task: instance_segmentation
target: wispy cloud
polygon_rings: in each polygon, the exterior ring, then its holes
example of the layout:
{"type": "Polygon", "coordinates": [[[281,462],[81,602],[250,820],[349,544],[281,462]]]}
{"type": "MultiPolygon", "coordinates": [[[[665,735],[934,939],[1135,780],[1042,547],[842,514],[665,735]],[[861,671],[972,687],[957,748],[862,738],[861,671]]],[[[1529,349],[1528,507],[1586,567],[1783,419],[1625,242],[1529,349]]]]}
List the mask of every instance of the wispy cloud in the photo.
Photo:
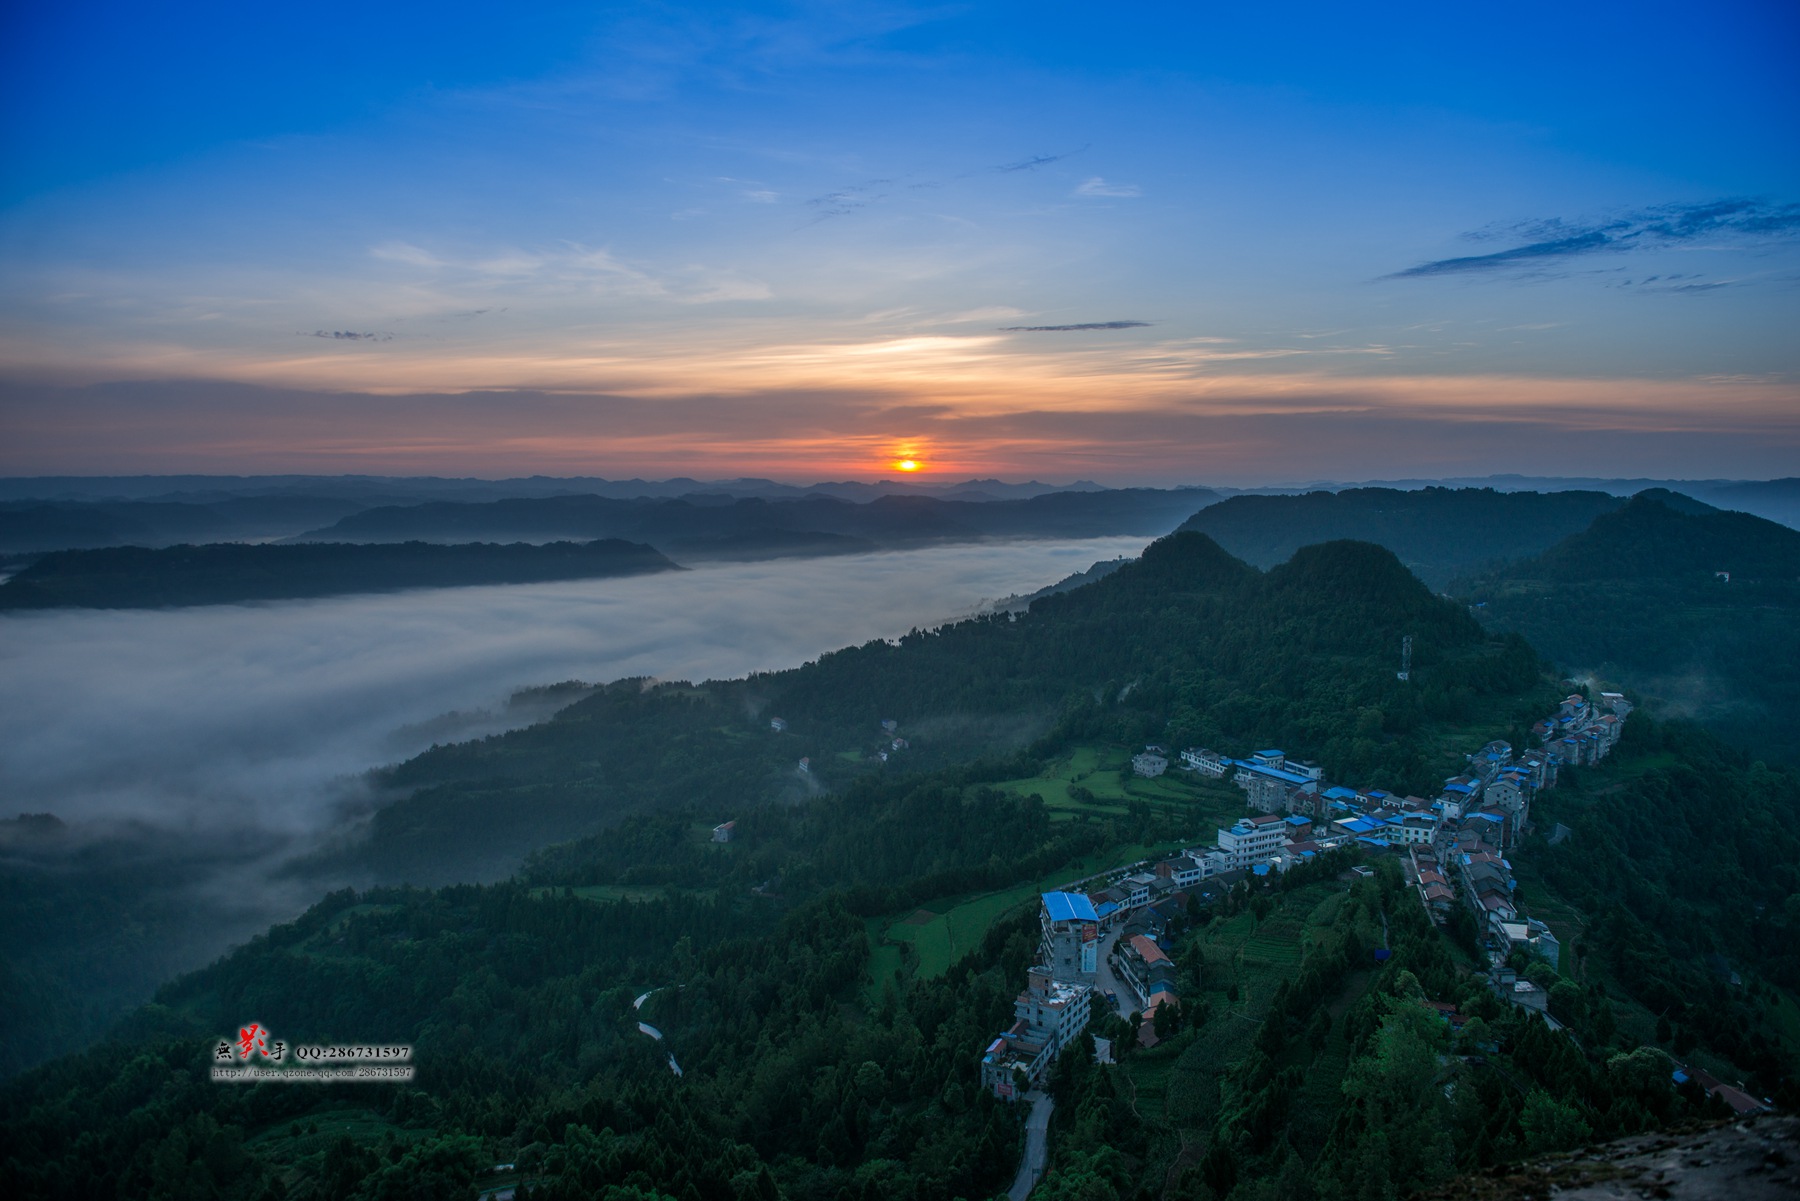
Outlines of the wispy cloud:
{"type": "Polygon", "coordinates": [[[1142,189],[1136,184],[1111,184],[1099,175],[1087,179],[1075,188],[1074,194],[1083,197],[1108,198],[1135,198],[1142,195],[1142,189]]]}
{"type": "Polygon", "coordinates": [[[444,265],[443,261],[417,246],[402,241],[389,241],[370,248],[370,256],[386,261],[395,262],[424,267],[435,267],[444,265]]]}
{"type": "Polygon", "coordinates": [[[1069,158],[1086,150],[1089,146],[1085,145],[1078,150],[1046,155],[1035,155],[1010,163],[997,166],[993,170],[1003,173],[1010,173],[1031,170],[1069,158]]]}
{"type": "Polygon", "coordinates": [[[814,217],[806,224],[815,224],[832,218],[845,216],[883,200],[891,196],[891,190],[882,190],[896,183],[895,179],[883,178],[844,187],[806,201],[807,206],[814,210],[814,217]]]}
{"type": "MultiPolygon", "coordinates": [[[[524,249],[506,247],[475,254],[434,253],[407,242],[387,242],[369,249],[374,257],[427,271],[434,287],[447,288],[470,299],[535,292],[546,296],[590,295],[617,298],[657,299],[676,304],[701,304],[719,301],[768,299],[773,293],[766,283],[733,270],[694,265],[653,268],[626,262],[608,249],[567,242],[553,246],[524,249]]],[[[491,310],[485,307],[458,314],[472,317],[491,310]]],[[[317,336],[331,337],[334,331],[321,331],[317,336]]]]}
{"type": "Polygon", "coordinates": [[[302,334],[301,336],[340,341],[363,341],[386,342],[393,340],[394,335],[389,333],[346,331],[330,331],[321,329],[302,334]]]}
{"type": "Polygon", "coordinates": [[[1116,330],[1132,328],[1147,327],[1153,323],[1137,320],[1116,320],[1112,321],[1054,325],[1001,327],[1001,332],[1074,332],[1116,330]]]}
{"type": "Polygon", "coordinates": [[[1776,204],[1756,199],[1728,199],[1700,204],[1672,204],[1641,210],[1601,221],[1569,222],[1559,218],[1518,223],[1464,235],[1475,241],[1520,240],[1520,244],[1492,253],[1436,259],[1383,277],[1390,279],[1424,278],[1451,275],[1514,274],[1539,268],[1546,264],[1599,253],[1620,252],[1695,243],[1705,238],[1724,238],[1736,243],[1784,237],[1800,231],[1800,204],[1776,204]]]}

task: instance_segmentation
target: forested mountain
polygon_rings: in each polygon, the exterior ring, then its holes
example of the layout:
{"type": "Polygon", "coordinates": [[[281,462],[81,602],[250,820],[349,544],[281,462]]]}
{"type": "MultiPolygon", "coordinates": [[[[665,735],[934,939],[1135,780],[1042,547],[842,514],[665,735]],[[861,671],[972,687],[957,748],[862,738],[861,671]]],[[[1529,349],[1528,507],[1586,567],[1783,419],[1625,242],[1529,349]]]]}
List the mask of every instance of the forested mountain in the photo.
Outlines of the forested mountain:
{"type": "Polygon", "coordinates": [[[1452,578],[1474,570],[1537,554],[1561,538],[1582,530],[1599,515],[1622,506],[1622,499],[1602,492],[1500,492],[1487,488],[1425,488],[1418,489],[1362,488],[1284,496],[1237,496],[1200,510],[1180,528],[1207,533],[1229,552],[1263,568],[1283,562],[1301,547],[1334,539],[1355,539],[1377,543],[1392,550],[1407,567],[1434,589],[1443,589],[1452,578]]]}
{"type": "MultiPolygon", "coordinates": [[[[978,1086],[979,1048],[1004,1024],[1036,942],[1035,912],[1023,904],[945,972],[871,977],[870,919],[966,889],[1003,886],[1104,846],[1101,823],[1053,823],[1041,801],[988,786],[1029,765],[1001,763],[919,777],[864,777],[831,797],[744,812],[738,841],[718,847],[694,839],[689,811],[633,818],[609,838],[563,849],[519,879],[492,886],[338,893],[211,967],[174,982],[106,1044],[38,1069],[0,1090],[6,1179],[18,1197],[391,1198],[457,1195],[522,1179],[541,1198],[947,1198],[997,1195],[1018,1163],[1021,1118],[978,1086]],[[287,1042],[408,1043],[419,1073],[410,1084],[222,1085],[206,1078],[215,1045],[253,1019],[287,1042]]],[[[1795,914],[1774,911],[1734,932],[1713,931],[1685,916],[1730,912],[1733,881],[1649,876],[1662,855],[1693,861],[1726,851],[1740,822],[1791,822],[1795,781],[1634,719],[1625,745],[1558,811],[1578,832],[1550,852],[1539,841],[1517,853],[1520,864],[1589,876],[1575,896],[1587,924],[1551,1002],[1578,1042],[1498,998],[1424,912],[1390,860],[1353,887],[1337,882],[1341,857],[1224,898],[1171,945],[1185,1004],[1154,1049],[1137,1048],[1118,1019],[1099,1020],[1121,1063],[1098,1066],[1080,1044],[1058,1062],[1046,1198],[1397,1199],[1458,1172],[1718,1113],[1695,1089],[1672,1089],[1665,1043],[1738,1062],[1755,1087],[1792,1099],[1793,1049],[1771,1040],[1792,1003],[1759,971],[1781,972],[1795,914]],[[1690,742],[1730,808],[1679,831],[1644,820],[1621,843],[1611,821],[1681,785],[1690,742]],[[1726,949],[1750,987],[1728,986],[1701,955],[1726,949]],[[1603,876],[1635,854],[1647,860],[1621,896],[1603,876]],[[1646,943],[1642,926],[1674,919],[1646,943]]],[[[1794,848],[1772,844],[1740,866],[1760,870],[1794,848]]]]}
{"type": "MultiPolygon", "coordinates": [[[[837,652],[796,670],[696,685],[624,680],[596,690],[549,721],[487,739],[438,748],[374,777],[379,806],[312,859],[290,867],[286,883],[437,884],[504,879],[537,847],[611,828],[630,814],[692,808],[710,826],[765,804],[791,804],[873,775],[910,775],[1080,738],[1121,744],[1201,742],[1243,754],[1271,741],[1324,763],[1338,780],[1420,791],[1459,769],[1469,745],[1533,720],[1548,698],[1535,695],[1536,658],[1525,646],[1491,640],[1463,610],[1434,598],[1384,551],[1365,544],[1318,547],[1265,575],[1229,557],[1202,535],[1173,535],[1096,584],[1035,602],[1027,615],[986,617],[837,652]],[[1401,636],[1415,634],[1415,679],[1405,687],[1393,678],[1401,636]]],[[[181,944],[179,890],[155,871],[156,856],[127,855],[97,891],[92,869],[70,874],[54,839],[9,849],[0,881],[0,966],[41,995],[117,997],[118,967],[181,944]]],[[[0,1023],[0,1065],[35,1061],[51,1036],[86,1032],[83,1007],[47,1024],[0,1023]]],[[[94,846],[81,862],[110,863],[105,846],[94,846]]]]}
{"type": "Polygon", "coordinates": [[[48,551],[124,545],[161,546],[184,543],[267,539],[292,536],[360,510],[366,505],[342,498],[278,495],[155,501],[114,500],[93,502],[29,500],[0,501],[0,555],[35,554],[48,551]]]}
{"type": "Polygon", "coordinates": [[[549,722],[476,742],[434,749],[380,777],[401,798],[373,815],[368,838],[350,853],[360,869],[386,880],[488,879],[505,872],[530,848],[576,835],[640,809],[690,803],[727,818],[744,804],[797,799],[872,771],[932,770],[983,755],[1011,754],[1041,738],[1102,737],[1118,742],[1204,743],[1245,753],[1270,740],[1323,763],[1336,779],[1422,791],[1461,767],[1456,732],[1480,721],[1523,731],[1539,702],[1518,699],[1538,681],[1537,656],[1523,642],[1490,641],[1465,610],[1435,598],[1384,549],[1355,542],[1310,547],[1265,575],[1229,556],[1203,534],[1170,535],[1095,584],[1035,601],[1027,614],[996,614],[828,654],[798,670],[699,684],[621,681],[564,710],[549,722]],[[1395,681],[1401,638],[1414,635],[1414,680],[1395,681]],[[893,751],[879,724],[891,718],[910,746],[893,751]]]}
{"type": "Polygon", "coordinates": [[[151,608],[314,597],[413,588],[525,583],[620,576],[679,569],[650,546],[611,539],[586,543],[437,545],[429,543],[261,545],[229,543],[157,548],[121,547],[56,552],[43,556],[0,585],[0,609],[86,608],[151,608]]]}
{"type": "Polygon", "coordinates": [[[1716,511],[1678,494],[1645,493],[1534,558],[1457,583],[1490,627],[1519,633],[1567,669],[1627,680],[1669,710],[1697,716],[1731,742],[1765,758],[1800,761],[1800,531],[1743,513],[1716,511]]]}
{"type": "Polygon", "coordinates": [[[1123,534],[1164,535],[1217,495],[1204,489],[1123,489],[1104,491],[1055,492],[1016,500],[952,500],[923,496],[884,495],[863,503],[822,495],[773,500],[697,494],[675,499],[621,499],[589,495],[381,507],[349,516],[306,537],[334,541],[446,541],[616,537],[648,542],[684,562],[705,558],[760,558],[786,554],[817,554],[997,537],[1088,537],[1123,534]]]}

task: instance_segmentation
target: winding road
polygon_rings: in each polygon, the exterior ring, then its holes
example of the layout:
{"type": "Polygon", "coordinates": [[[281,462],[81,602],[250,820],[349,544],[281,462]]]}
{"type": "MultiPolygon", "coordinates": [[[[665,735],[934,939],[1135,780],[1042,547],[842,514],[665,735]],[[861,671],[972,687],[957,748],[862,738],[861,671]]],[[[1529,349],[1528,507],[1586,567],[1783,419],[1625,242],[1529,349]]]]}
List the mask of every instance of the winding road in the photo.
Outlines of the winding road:
{"type": "Polygon", "coordinates": [[[1050,1096],[1038,1090],[1032,1090],[1024,1095],[1031,1104],[1031,1111],[1026,1122],[1026,1148],[1017,1176],[1008,1193],[1009,1201],[1025,1201],[1045,1171],[1047,1164],[1047,1145],[1048,1125],[1055,1104],[1050,1096]]]}
{"type": "MultiPolygon", "coordinates": [[[[637,1025],[640,1032],[660,1042],[664,1041],[664,1036],[658,1028],[640,1020],[637,1025]]],[[[633,1003],[633,1011],[639,1011],[644,1002],[652,995],[661,989],[652,989],[638,996],[633,1003]]],[[[682,1076],[683,1072],[672,1052],[668,1056],[668,1061],[672,1072],[677,1076],[682,1076]]]]}

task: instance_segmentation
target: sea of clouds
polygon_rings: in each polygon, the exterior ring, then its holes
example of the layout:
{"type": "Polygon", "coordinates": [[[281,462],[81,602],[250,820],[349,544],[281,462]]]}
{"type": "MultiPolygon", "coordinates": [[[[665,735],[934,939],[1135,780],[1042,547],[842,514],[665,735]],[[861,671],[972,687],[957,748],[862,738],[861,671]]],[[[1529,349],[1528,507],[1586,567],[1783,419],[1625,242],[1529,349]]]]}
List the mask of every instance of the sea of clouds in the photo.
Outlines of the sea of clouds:
{"type": "Polygon", "coordinates": [[[620,579],[432,590],[314,600],[147,611],[64,610],[0,616],[0,777],[1,817],[50,812],[75,829],[130,823],[175,832],[305,837],[336,822],[368,769],[400,760],[436,742],[485,734],[547,716],[544,707],[505,704],[516,689],[574,679],[596,683],[631,676],[700,680],[795,666],[827,651],[968,615],[990,599],[1033,590],[1104,559],[1140,552],[1143,538],[1106,538],[1064,542],[1020,541],[853,556],[705,566],[688,571],[620,579]]]}

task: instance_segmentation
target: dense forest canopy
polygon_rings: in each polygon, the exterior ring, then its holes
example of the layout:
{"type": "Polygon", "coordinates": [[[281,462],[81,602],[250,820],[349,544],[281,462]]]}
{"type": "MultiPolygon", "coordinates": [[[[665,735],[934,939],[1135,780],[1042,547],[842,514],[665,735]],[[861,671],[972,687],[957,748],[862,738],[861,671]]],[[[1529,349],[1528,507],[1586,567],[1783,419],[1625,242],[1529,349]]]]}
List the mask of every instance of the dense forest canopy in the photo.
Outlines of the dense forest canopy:
{"type": "MultiPolygon", "coordinates": [[[[719,847],[694,838],[690,812],[630,818],[613,837],[563,849],[522,878],[495,885],[339,893],[211,967],[173,983],[106,1044],[31,1072],[0,1092],[0,1119],[9,1133],[5,1174],[22,1196],[394,1197],[468,1195],[505,1162],[546,1197],[980,1197],[1003,1191],[1018,1160],[1021,1118],[978,1087],[978,1049],[1004,1023],[1036,944],[1036,914],[1024,903],[946,972],[871,977],[869,916],[904,911],[944,891],[1004,885],[1096,848],[1098,823],[1050,823],[1041,803],[987,786],[1024,765],[999,763],[917,777],[865,776],[836,795],[748,812],[739,842],[719,847]],[[421,1073],[411,1085],[221,1086],[205,1077],[214,1044],[253,1017],[288,1041],[390,1041],[413,1045],[421,1073]],[[667,882],[623,896],[601,883],[626,873],[667,882]]],[[[1397,1198],[1456,1172],[1715,1113],[1700,1093],[1673,1089],[1667,1046],[1754,1074],[1753,1086],[1793,1098],[1793,1051],[1776,1032],[1790,1008],[1792,913],[1772,908],[1742,932],[1719,929],[1741,877],[1662,881],[1659,859],[1723,854],[1747,823],[1791,821],[1795,778],[1735,759],[1702,734],[1647,725],[1558,802],[1576,837],[1518,853],[1570,891],[1585,924],[1551,1004],[1578,1042],[1489,992],[1455,939],[1433,926],[1391,860],[1351,887],[1336,857],[1200,911],[1173,947],[1185,1004],[1154,1050],[1135,1049],[1116,1018],[1094,1027],[1120,1047],[1116,1068],[1074,1052],[1059,1060],[1047,1197],[1397,1198]],[[1694,772],[1714,781],[1721,820],[1667,830],[1655,798],[1691,785],[1694,772]],[[1707,965],[1722,950],[1749,986],[1728,986],[1707,965]],[[1647,805],[1653,809],[1622,835],[1610,823],[1647,805]],[[1638,880],[1617,893],[1605,873],[1622,870],[1638,880]]],[[[1739,865],[1765,874],[1794,848],[1773,844],[1739,865]]]]}
{"type": "Polygon", "coordinates": [[[1765,759],[1800,763],[1800,532],[1748,514],[1715,510],[1674,493],[1645,493],[1535,557],[1458,582],[1456,590],[1472,599],[1490,629],[1519,633],[1566,670],[1628,680],[1667,712],[1690,713],[1736,745],[1765,759]]]}

